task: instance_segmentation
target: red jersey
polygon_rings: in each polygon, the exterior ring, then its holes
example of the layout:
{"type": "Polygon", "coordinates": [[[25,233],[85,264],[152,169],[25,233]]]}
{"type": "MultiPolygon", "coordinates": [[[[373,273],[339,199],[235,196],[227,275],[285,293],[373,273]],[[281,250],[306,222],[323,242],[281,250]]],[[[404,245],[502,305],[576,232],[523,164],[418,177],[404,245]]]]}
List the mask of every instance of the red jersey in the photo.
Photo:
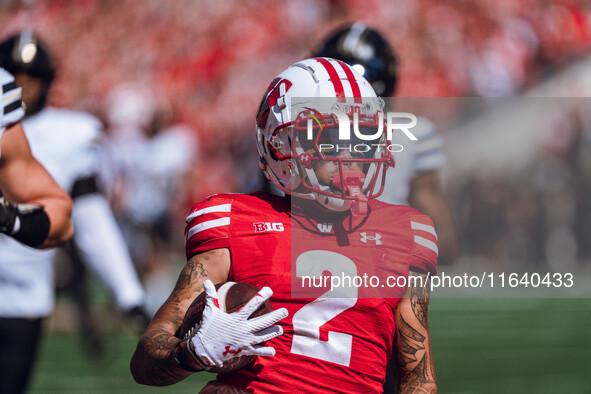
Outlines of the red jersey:
{"type": "Polygon", "coordinates": [[[258,357],[255,362],[235,372],[217,375],[219,382],[251,392],[381,392],[387,365],[391,355],[395,329],[394,313],[407,286],[396,287],[386,281],[388,277],[406,279],[411,266],[435,275],[437,254],[436,235],[430,218],[407,206],[388,204],[371,199],[367,217],[357,218],[345,214],[312,218],[290,204],[289,200],[262,192],[251,195],[233,194],[215,195],[195,205],[187,219],[185,234],[187,258],[215,248],[229,248],[232,261],[228,280],[250,283],[258,287],[269,286],[274,293],[270,301],[274,309],[285,307],[290,315],[278,323],[284,328],[284,334],[267,342],[277,350],[275,357],[258,357]],[[331,286],[333,276],[343,280],[353,277],[353,283],[343,287],[331,286]]]}

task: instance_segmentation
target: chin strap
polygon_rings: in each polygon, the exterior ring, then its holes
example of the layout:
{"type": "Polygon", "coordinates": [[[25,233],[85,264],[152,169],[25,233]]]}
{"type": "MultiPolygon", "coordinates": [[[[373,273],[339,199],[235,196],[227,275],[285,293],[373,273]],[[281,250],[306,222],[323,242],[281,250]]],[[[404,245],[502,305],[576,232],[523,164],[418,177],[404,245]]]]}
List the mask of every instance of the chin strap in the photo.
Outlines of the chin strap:
{"type": "Polygon", "coordinates": [[[367,216],[368,206],[367,202],[368,200],[366,196],[362,194],[359,194],[357,199],[351,203],[351,210],[354,216],[367,216]]]}
{"type": "Polygon", "coordinates": [[[351,203],[351,212],[356,216],[365,216],[367,213],[367,205],[368,199],[362,192],[362,188],[365,182],[365,174],[361,171],[342,171],[343,180],[340,175],[342,174],[338,173],[333,176],[332,183],[343,191],[344,195],[349,197],[353,197],[354,199],[351,203]]]}

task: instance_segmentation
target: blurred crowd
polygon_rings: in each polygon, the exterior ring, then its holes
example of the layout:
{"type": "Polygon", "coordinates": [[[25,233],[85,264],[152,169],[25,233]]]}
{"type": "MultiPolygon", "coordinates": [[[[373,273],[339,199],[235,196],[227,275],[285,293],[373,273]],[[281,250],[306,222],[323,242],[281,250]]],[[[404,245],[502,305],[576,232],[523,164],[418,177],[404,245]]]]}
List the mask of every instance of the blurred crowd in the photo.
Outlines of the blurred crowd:
{"type": "Polygon", "coordinates": [[[451,96],[507,96],[514,95],[585,52],[589,48],[591,29],[591,10],[587,1],[575,0],[520,0],[516,1],[468,0],[409,0],[392,2],[344,0],[282,2],[267,0],[252,2],[205,0],[201,1],[181,0],[166,2],[155,0],[96,0],[14,1],[3,2],[0,19],[4,35],[31,26],[44,37],[60,59],[60,72],[53,97],[53,102],[66,107],[87,109],[104,118],[104,100],[113,88],[124,82],[136,82],[151,90],[156,97],[165,99],[174,110],[175,120],[189,125],[200,138],[199,171],[195,172],[188,200],[199,199],[213,192],[238,190],[245,185],[241,173],[234,171],[233,158],[243,156],[244,139],[250,140],[253,133],[253,114],[269,79],[288,64],[308,56],[321,37],[345,21],[363,20],[385,33],[394,45],[401,60],[399,95],[412,97],[451,96]]]}
{"type": "MultiPolygon", "coordinates": [[[[580,269],[591,261],[591,243],[589,239],[591,228],[591,122],[590,116],[591,102],[588,98],[549,99],[523,98],[515,101],[514,105],[524,109],[529,106],[537,108],[538,117],[546,118],[541,125],[535,125],[538,139],[530,141],[533,146],[533,157],[519,165],[510,165],[498,170],[481,173],[477,172],[457,178],[449,189],[458,217],[465,254],[471,262],[491,262],[497,269],[514,270],[531,270],[563,272],[580,269]],[[546,116],[539,114],[544,109],[551,114],[546,116]]],[[[504,161],[503,152],[499,150],[497,161],[504,161]]]]}
{"type": "MultiPolygon", "coordinates": [[[[406,0],[389,2],[374,0],[229,1],[207,0],[13,0],[0,3],[1,36],[32,28],[51,46],[58,60],[58,74],[49,99],[53,105],[91,112],[103,122],[106,131],[104,177],[112,206],[127,237],[137,265],[148,272],[159,269],[158,261],[170,260],[170,254],[181,251],[183,220],[192,203],[214,193],[244,191],[258,172],[254,141],[254,113],[269,80],[286,66],[309,55],[323,36],[347,21],[362,20],[384,33],[392,41],[400,60],[400,80],[396,95],[406,97],[517,96],[586,55],[591,45],[591,4],[582,0],[406,0]]],[[[571,208],[588,198],[591,186],[579,186],[578,177],[589,177],[589,163],[579,159],[576,169],[572,153],[585,148],[577,142],[589,137],[582,130],[591,126],[579,117],[577,136],[561,154],[548,154],[527,177],[532,188],[512,188],[505,179],[501,183],[468,177],[451,192],[461,222],[467,256],[485,255],[495,259],[501,250],[494,241],[509,227],[517,232],[505,246],[527,251],[526,259],[542,259],[549,254],[538,247],[552,237],[560,240],[560,234],[541,233],[539,222],[553,220],[546,210],[555,207],[553,193],[565,191],[565,186],[548,181],[557,179],[575,185],[571,208]],[[537,239],[519,245],[521,229],[537,239]],[[557,170],[570,175],[554,175],[557,170]]],[[[573,232],[577,225],[589,228],[589,213],[572,212],[567,226],[574,241],[583,234],[573,232]]],[[[588,244],[578,250],[591,256],[588,244]]],[[[442,129],[444,137],[453,131],[442,129]]],[[[168,283],[158,286],[168,290],[168,283]]]]}

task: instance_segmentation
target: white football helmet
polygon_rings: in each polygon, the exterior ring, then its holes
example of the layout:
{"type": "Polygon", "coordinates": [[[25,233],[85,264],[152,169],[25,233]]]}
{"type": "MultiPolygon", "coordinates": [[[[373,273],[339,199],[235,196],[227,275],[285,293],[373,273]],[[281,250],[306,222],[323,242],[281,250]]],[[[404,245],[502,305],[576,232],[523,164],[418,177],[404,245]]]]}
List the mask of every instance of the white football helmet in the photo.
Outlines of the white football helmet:
{"type": "Polygon", "coordinates": [[[272,81],[264,95],[257,114],[257,144],[262,168],[269,180],[283,192],[297,197],[316,201],[328,210],[341,211],[351,209],[354,214],[366,214],[367,200],[378,197],[382,191],[387,167],[394,164],[385,130],[383,110],[384,102],[378,97],[369,83],[350,66],[341,61],[329,58],[312,58],[293,64],[272,81]],[[328,180],[319,173],[321,166],[331,163],[334,175],[328,180]]]}

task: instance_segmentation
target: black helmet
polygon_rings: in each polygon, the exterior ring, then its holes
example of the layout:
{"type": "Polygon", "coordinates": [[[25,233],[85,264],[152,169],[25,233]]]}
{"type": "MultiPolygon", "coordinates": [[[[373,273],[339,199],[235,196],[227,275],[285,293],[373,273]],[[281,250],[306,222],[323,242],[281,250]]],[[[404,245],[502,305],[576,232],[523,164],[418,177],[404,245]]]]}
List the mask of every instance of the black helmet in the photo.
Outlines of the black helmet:
{"type": "Polygon", "coordinates": [[[8,71],[12,73],[24,72],[32,76],[37,77],[49,82],[53,81],[55,74],[55,67],[50,53],[45,44],[33,32],[26,31],[10,37],[0,43],[0,66],[8,71]]]}
{"type": "Polygon", "coordinates": [[[341,60],[349,64],[363,75],[372,85],[378,95],[384,97],[390,97],[395,90],[397,80],[398,64],[398,59],[393,49],[383,35],[374,29],[370,28],[358,22],[340,28],[324,41],[314,55],[320,57],[329,57],[341,60]]]}
{"type": "Polygon", "coordinates": [[[30,31],[23,31],[0,42],[0,67],[1,67],[13,74],[24,73],[33,77],[39,78],[44,82],[43,86],[43,90],[34,108],[26,108],[27,116],[40,111],[44,106],[46,101],[49,88],[55,76],[55,66],[51,55],[46,45],[40,39],[37,35],[30,31]]]}

